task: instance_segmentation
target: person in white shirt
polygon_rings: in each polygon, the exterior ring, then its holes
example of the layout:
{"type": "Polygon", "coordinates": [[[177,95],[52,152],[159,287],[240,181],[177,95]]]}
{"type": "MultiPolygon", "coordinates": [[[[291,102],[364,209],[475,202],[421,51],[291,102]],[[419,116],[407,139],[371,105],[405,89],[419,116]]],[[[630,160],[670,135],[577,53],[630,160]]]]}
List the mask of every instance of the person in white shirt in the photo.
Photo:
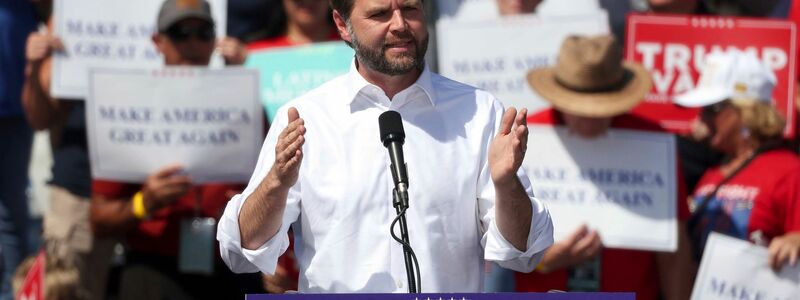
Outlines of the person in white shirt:
{"type": "Polygon", "coordinates": [[[481,292],[485,261],[494,261],[507,268],[525,272],[532,271],[553,241],[551,220],[548,211],[533,195],[530,181],[521,166],[527,144],[526,110],[506,109],[489,93],[445,78],[428,70],[423,60],[427,47],[428,37],[421,0],[332,0],[333,17],[342,39],[355,49],[355,59],[349,73],[332,80],[281,108],[267,137],[248,187],[229,202],[220,221],[217,237],[223,259],[234,272],[273,272],[278,258],[289,245],[287,231],[291,225],[295,234],[295,251],[301,271],[299,285],[300,292],[405,292],[408,285],[402,247],[390,237],[390,224],[396,215],[392,202],[393,183],[389,167],[389,154],[380,141],[377,116],[390,109],[402,114],[406,137],[404,147],[409,179],[409,208],[407,213],[410,242],[419,260],[422,292],[481,292]]]}

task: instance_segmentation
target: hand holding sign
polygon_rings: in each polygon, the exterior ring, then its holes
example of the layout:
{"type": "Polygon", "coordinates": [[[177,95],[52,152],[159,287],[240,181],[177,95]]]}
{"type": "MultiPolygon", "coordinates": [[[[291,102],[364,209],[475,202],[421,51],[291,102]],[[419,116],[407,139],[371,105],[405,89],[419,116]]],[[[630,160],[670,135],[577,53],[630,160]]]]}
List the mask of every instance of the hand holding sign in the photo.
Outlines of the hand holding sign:
{"type": "Polygon", "coordinates": [[[598,255],[603,246],[601,238],[596,230],[589,230],[585,224],[582,225],[565,240],[554,243],[546,252],[542,261],[543,269],[547,272],[578,265],[591,259],[598,255]]]}
{"type": "Polygon", "coordinates": [[[232,37],[224,37],[217,42],[217,47],[224,59],[227,65],[243,65],[247,57],[247,50],[243,43],[239,39],[232,37]]]}
{"type": "Polygon", "coordinates": [[[179,197],[185,194],[191,186],[191,179],[186,175],[181,175],[182,167],[177,165],[172,165],[161,169],[154,174],[148,177],[142,188],[143,201],[147,212],[154,212],[173,203],[179,197]]]}
{"type": "Polygon", "coordinates": [[[275,157],[275,162],[270,172],[269,176],[283,187],[287,189],[295,184],[298,178],[300,165],[301,165],[303,154],[301,148],[305,140],[304,134],[305,134],[304,120],[300,118],[299,113],[296,108],[293,107],[288,109],[288,125],[281,133],[276,144],[275,157]]]}
{"type": "Polygon", "coordinates": [[[63,45],[59,38],[48,33],[35,32],[29,35],[26,44],[26,58],[28,62],[34,63],[38,63],[50,56],[51,52],[55,50],[56,51],[63,50],[63,45]]]}
{"type": "Polygon", "coordinates": [[[505,112],[501,121],[500,129],[495,138],[490,145],[488,161],[492,179],[497,184],[507,183],[511,180],[516,180],[516,172],[522,164],[528,142],[528,130],[526,118],[527,114],[527,109],[523,108],[518,114],[515,108],[511,107],[505,112]]]}
{"type": "Polygon", "coordinates": [[[773,239],[769,246],[769,259],[770,265],[774,270],[778,271],[787,263],[792,266],[796,266],[800,252],[800,233],[796,232],[788,233],[782,236],[773,239]]]}

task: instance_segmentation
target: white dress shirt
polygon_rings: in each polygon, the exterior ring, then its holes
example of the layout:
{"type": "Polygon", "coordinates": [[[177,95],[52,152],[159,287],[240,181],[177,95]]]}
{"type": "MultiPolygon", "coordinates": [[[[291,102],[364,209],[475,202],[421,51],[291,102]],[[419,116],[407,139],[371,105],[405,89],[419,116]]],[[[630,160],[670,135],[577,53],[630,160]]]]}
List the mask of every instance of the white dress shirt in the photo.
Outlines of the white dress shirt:
{"type": "Polygon", "coordinates": [[[352,65],[349,73],[334,79],[282,107],[276,115],[247,188],[229,202],[220,221],[217,235],[223,260],[235,272],[274,272],[278,258],[289,246],[288,231],[291,225],[295,234],[295,252],[300,268],[299,291],[304,292],[407,292],[407,278],[402,248],[390,235],[390,224],[397,214],[392,204],[393,182],[389,167],[389,156],[379,137],[378,116],[389,109],[402,114],[406,138],[403,146],[409,181],[409,208],[407,214],[410,242],[419,260],[422,292],[478,292],[482,290],[485,260],[494,261],[507,268],[525,272],[531,272],[552,242],[552,224],[548,211],[533,195],[529,179],[521,168],[518,175],[531,201],[532,220],[525,253],[518,250],[501,235],[495,220],[495,189],[489,173],[487,157],[490,143],[499,127],[504,108],[490,93],[448,79],[425,69],[413,85],[397,94],[391,101],[380,88],[367,82],[352,65]],[[298,182],[289,191],[280,232],[256,250],[243,249],[240,242],[239,213],[243,203],[264,178],[273,164],[277,137],[287,125],[287,107],[295,107],[305,122],[306,138],[298,182]]]}

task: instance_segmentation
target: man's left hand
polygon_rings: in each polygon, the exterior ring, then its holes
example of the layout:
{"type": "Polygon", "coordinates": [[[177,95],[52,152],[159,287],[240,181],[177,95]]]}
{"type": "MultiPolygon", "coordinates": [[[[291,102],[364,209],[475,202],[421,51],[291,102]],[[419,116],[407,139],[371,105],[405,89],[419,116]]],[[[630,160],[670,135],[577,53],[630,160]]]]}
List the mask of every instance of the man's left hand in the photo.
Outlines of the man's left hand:
{"type": "Polygon", "coordinates": [[[527,109],[523,108],[518,114],[515,108],[511,107],[504,114],[502,118],[500,128],[495,138],[490,145],[488,161],[490,173],[494,183],[499,184],[510,182],[510,180],[516,180],[516,173],[522,163],[527,146],[528,139],[527,114],[527,109]]]}

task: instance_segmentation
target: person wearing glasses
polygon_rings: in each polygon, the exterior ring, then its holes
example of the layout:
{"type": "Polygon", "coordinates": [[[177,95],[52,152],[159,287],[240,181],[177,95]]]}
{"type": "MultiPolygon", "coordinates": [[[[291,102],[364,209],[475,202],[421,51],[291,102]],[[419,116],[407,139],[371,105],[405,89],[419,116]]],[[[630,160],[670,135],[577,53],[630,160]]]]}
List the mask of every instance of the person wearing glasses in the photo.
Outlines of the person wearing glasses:
{"type": "Polygon", "coordinates": [[[789,150],[783,137],[786,122],[771,101],[776,78],[772,71],[753,54],[732,50],[725,53],[715,53],[707,57],[697,88],[675,98],[674,102],[680,106],[702,108],[692,134],[707,143],[710,147],[725,154],[722,164],[706,171],[699,182],[690,203],[692,215],[689,221],[689,229],[697,260],[701,257],[708,235],[713,231],[770,247],[770,262],[776,269],[788,261],[795,262],[800,250],[800,185],[800,161],[795,151],[789,150]]]}
{"type": "MultiPolygon", "coordinates": [[[[176,258],[174,253],[169,253],[177,239],[177,218],[172,221],[154,215],[164,211],[164,216],[175,216],[181,213],[179,195],[194,201],[194,194],[184,195],[189,183],[185,177],[171,176],[176,169],[166,169],[156,173],[162,177],[156,176],[141,189],[150,192],[143,199],[150,215],[155,216],[149,220],[140,220],[131,215],[129,197],[123,197],[123,192],[136,187],[119,183],[95,182],[102,192],[92,199],[92,183],[87,147],[84,102],[79,99],[58,99],[50,95],[51,52],[64,50],[59,37],[46,32],[36,32],[28,36],[26,51],[28,70],[23,93],[23,105],[29,123],[36,130],[49,129],[52,142],[53,164],[50,186],[51,202],[44,219],[44,237],[48,255],[73,265],[79,271],[80,287],[91,299],[104,299],[108,268],[114,240],[105,237],[126,235],[138,242],[128,243],[132,249],[125,271],[136,268],[138,250],[143,245],[162,250],[162,254],[172,259],[172,263],[162,265],[174,269],[176,258]]],[[[157,32],[151,37],[157,48],[163,55],[165,65],[207,65],[216,46],[230,65],[244,60],[234,54],[238,52],[225,49],[244,49],[235,39],[223,38],[218,42],[208,4],[203,1],[170,1],[164,2],[158,17],[157,32]]],[[[149,280],[139,282],[140,286],[131,289],[155,294],[184,292],[179,287],[185,284],[186,276],[152,275],[149,280]],[[144,289],[155,283],[161,288],[144,289]]],[[[213,185],[198,188],[202,193],[203,205],[222,206],[227,199],[225,192],[242,187],[213,185]]],[[[230,274],[228,281],[215,279],[216,285],[222,292],[234,290],[231,286],[245,286],[250,282],[257,292],[261,282],[257,276],[250,280],[232,276],[225,268],[217,268],[221,274],[230,274]]],[[[128,286],[124,285],[122,293],[130,294],[128,286]]],[[[163,274],[170,271],[158,270],[163,274]]]]}

